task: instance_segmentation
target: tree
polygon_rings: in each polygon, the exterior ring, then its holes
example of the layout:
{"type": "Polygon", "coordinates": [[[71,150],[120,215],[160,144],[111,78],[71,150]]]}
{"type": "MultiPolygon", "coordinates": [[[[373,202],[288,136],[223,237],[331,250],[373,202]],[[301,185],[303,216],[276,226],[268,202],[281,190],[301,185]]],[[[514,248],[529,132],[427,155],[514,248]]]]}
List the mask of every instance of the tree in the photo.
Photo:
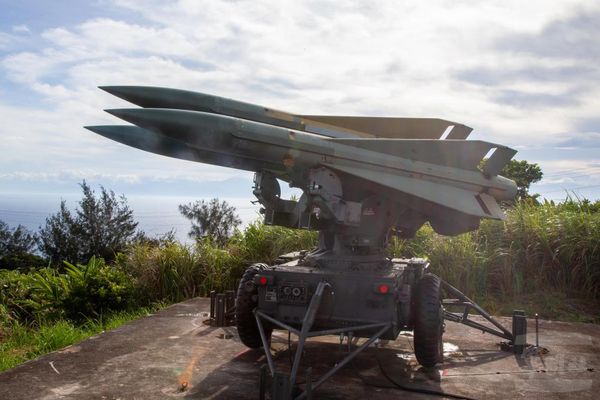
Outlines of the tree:
{"type": "Polygon", "coordinates": [[[133,212],[127,204],[127,199],[123,195],[117,198],[113,191],[108,191],[102,185],[98,196],[84,180],[81,184],[83,195],[74,214],[68,209],[64,200],[62,201],[58,212],[46,219],[46,226],[39,231],[39,249],[55,263],[66,261],[73,263],[86,263],[93,255],[112,262],[117,252],[121,251],[135,238],[137,225],[133,218],[133,212]]]}
{"type": "Polygon", "coordinates": [[[540,194],[535,194],[531,195],[529,192],[530,185],[541,180],[543,176],[543,173],[539,165],[534,163],[529,163],[525,160],[518,161],[516,160],[511,160],[508,164],[507,163],[499,174],[515,181],[517,188],[517,193],[516,200],[532,199],[535,200],[540,194]]]}
{"type": "Polygon", "coordinates": [[[33,253],[36,245],[36,235],[20,224],[15,228],[11,229],[5,222],[0,220],[0,269],[23,269],[42,266],[45,263],[43,259],[33,253]]]}
{"type": "Polygon", "coordinates": [[[191,221],[192,225],[189,235],[191,238],[198,239],[205,237],[209,237],[219,244],[224,244],[234,231],[241,223],[241,221],[236,213],[235,207],[231,206],[225,201],[219,201],[216,197],[207,202],[203,200],[183,205],[179,205],[179,210],[182,215],[191,221]]]}

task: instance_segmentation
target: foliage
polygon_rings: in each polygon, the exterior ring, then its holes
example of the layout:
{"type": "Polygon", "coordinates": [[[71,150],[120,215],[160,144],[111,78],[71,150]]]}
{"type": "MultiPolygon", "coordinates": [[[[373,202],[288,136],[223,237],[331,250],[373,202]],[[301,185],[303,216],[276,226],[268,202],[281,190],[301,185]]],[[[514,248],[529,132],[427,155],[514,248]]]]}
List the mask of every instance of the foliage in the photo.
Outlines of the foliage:
{"type": "Polygon", "coordinates": [[[137,225],[133,218],[133,213],[127,204],[127,199],[123,196],[117,198],[113,191],[109,191],[102,187],[98,196],[84,180],[81,185],[83,196],[74,215],[66,206],[65,200],[61,202],[60,209],[56,214],[46,219],[45,227],[39,229],[39,249],[57,265],[65,260],[73,263],[86,262],[93,256],[101,257],[109,261],[113,260],[117,252],[123,251],[134,238],[137,225]]]}
{"type": "Polygon", "coordinates": [[[490,295],[504,298],[533,292],[556,291],[594,300],[600,300],[600,214],[589,210],[588,204],[572,201],[556,204],[549,202],[537,205],[527,201],[519,202],[507,212],[507,220],[503,222],[490,220],[483,221],[479,230],[454,237],[446,237],[435,234],[428,226],[422,228],[414,240],[394,240],[390,249],[394,256],[420,256],[429,258],[433,270],[449,282],[477,298],[482,298],[490,295]]]}
{"type": "Polygon", "coordinates": [[[531,184],[539,181],[543,178],[543,173],[539,165],[535,163],[529,163],[525,160],[518,161],[513,159],[503,167],[503,168],[499,174],[513,180],[517,186],[517,193],[516,200],[535,199],[540,196],[539,194],[529,195],[529,189],[531,184]]]}
{"type": "Polygon", "coordinates": [[[65,282],[65,294],[62,299],[61,306],[67,317],[73,320],[84,319],[90,316],[99,316],[107,312],[128,309],[134,302],[134,283],[131,277],[117,267],[106,265],[103,259],[92,257],[88,263],[75,265],[67,263],[65,282]]]}
{"type": "Polygon", "coordinates": [[[238,231],[225,245],[220,246],[208,238],[197,241],[195,245],[188,246],[172,242],[156,246],[140,243],[133,246],[124,254],[117,258],[117,262],[122,270],[128,271],[136,280],[138,289],[148,301],[164,300],[171,301],[179,301],[199,295],[206,295],[212,290],[222,291],[235,289],[238,280],[247,266],[256,262],[273,263],[278,256],[289,251],[312,248],[316,243],[315,232],[304,231],[253,223],[243,231],[238,231]]]}
{"type": "Polygon", "coordinates": [[[36,235],[28,230],[24,226],[19,225],[15,228],[11,229],[5,222],[0,220],[0,269],[15,269],[24,270],[33,267],[38,267],[44,265],[45,261],[40,257],[32,253],[36,245],[36,235]]]}
{"type": "Polygon", "coordinates": [[[2,320],[20,320],[24,321],[32,317],[34,310],[27,302],[31,295],[32,291],[32,285],[28,274],[21,273],[17,271],[4,270],[0,270],[0,303],[2,314],[5,318],[0,319],[0,329],[2,320]]]}
{"type": "Polygon", "coordinates": [[[298,229],[293,229],[277,226],[265,225],[259,222],[251,223],[244,231],[237,231],[228,244],[229,250],[234,253],[247,265],[259,262],[268,263],[272,263],[277,259],[279,255],[294,251],[310,249],[316,246],[317,242],[317,232],[298,229]]]}
{"type": "Polygon", "coordinates": [[[192,227],[189,233],[190,238],[199,239],[207,237],[211,238],[222,246],[241,223],[241,221],[235,211],[234,207],[229,205],[226,201],[219,201],[216,197],[207,202],[203,200],[178,206],[179,210],[182,215],[191,221],[192,227]]]}
{"type": "Polygon", "coordinates": [[[25,274],[14,271],[0,271],[0,302],[4,305],[6,312],[16,319],[30,323],[37,323],[41,321],[68,318],[75,321],[98,316],[107,312],[123,310],[132,306],[135,300],[135,291],[133,279],[117,267],[105,264],[103,260],[92,257],[88,263],[81,265],[67,264],[65,273],[61,273],[55,269],[45,268],[25,274]]]}
{"type": "Polygon", "coordinates": [[[133,276],[137,283],[137,289],[145,301],[163,300],[173,302],[200,295],[200,287],[205,276],[205,272],[198,253],[191,247],[176,243],[167,243],[161,246],[154,246],[141,243],[132,246],[127,253],[118,257],[117,264],[133,276]]]}

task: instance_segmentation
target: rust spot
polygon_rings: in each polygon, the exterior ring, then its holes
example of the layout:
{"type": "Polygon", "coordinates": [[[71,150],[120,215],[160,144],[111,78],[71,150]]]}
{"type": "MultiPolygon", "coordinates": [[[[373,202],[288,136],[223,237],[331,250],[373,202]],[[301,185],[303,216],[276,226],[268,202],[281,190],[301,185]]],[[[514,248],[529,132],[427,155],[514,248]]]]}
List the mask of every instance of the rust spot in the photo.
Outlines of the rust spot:
{"type": "Polygon", "coordinates": [[[285,156],[282,161],[284,166],[289,169],[290,167],[291,169],[294,165],[294,160],[292,156],[288,154],[288,155],[285,156]]]}

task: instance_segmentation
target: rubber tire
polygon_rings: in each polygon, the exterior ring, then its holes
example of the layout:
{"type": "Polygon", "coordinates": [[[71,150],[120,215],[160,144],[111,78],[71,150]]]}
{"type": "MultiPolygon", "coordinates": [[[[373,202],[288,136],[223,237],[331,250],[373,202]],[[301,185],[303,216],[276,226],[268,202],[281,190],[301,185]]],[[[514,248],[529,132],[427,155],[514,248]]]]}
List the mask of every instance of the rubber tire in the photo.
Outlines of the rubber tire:
{"type": "Polygon", "coordinates": [[[414,342],[415,354],[418,362],[424,367],[429,368],[433,367],[437,364],[443,362],[443,338],[444,324],[442,302],[440,288],[441,282],[438,276],[431,274],[425,274],[419,281],[416,288],[413,305],[414,309],[414,342]]]}
{"type": "MultiPolygon", "coordinates": [[[[266,269],[268,265],[262,264],[254,264],[247,268],[240,281],[236,296],[236,322],[238,334],[243,344],[250,348],[259,348],[263,346],[260,334],[253,311],[258,306],[258,291],[253,281],[255,275],[261,271],[266,269]]],[[[268,341],[270,341],[272,331],[272,327],[267,324],[263,323],[263,327],[268,341]]]]}

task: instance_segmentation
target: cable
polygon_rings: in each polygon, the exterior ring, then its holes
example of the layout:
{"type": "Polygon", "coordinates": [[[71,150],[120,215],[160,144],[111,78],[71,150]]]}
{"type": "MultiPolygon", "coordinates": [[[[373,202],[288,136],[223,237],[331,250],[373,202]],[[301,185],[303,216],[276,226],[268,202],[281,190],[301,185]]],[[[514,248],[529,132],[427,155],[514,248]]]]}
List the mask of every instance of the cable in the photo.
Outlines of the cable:
{"type": "Polygon", "coordinates": [[[461,395],[458,395],[442,391],[438,391],[434,390],[417,388],[412,387],[408,387],[397,382],[386,372],[377,353],[381,350],[377,348],[375,357],[377,361],[380,370],[386,379],[391,383],[397,388],[406,391],[432,395],[447,397],[456,399],[467,400],[476,400],[473,398],[461,395]]]}
{"type": "Polygon", "coordinates": [[[582,189],[586,189],[600,187],[600,183],[599,185],[593,185],[583,186],[571,188],[566,188],[554,190],[546,191],[544,191],[540,194],[551,193],[560,192],[564,191],[568,192],[570,191],[582,189]]]}
{"type": "Polygon", "coordinates": [[[377,361],[379,369],[383,375],[393,386],[380,385],[369,381],[362,375],[358,371],[358,370],[354,364],[354,360],[349,361],[356,375],[360,378],[363,383],[368,386],[385,389],[393,389],[416,393],[445,397],[462,400],[476,400],[476,399],[469,397],[436,390],[419,388],[406,386],[395,381],[387,372],[384,368],[382,363],[378,354],[381,348],[376,347],[376,353],[375,357],[377,361]]]}

